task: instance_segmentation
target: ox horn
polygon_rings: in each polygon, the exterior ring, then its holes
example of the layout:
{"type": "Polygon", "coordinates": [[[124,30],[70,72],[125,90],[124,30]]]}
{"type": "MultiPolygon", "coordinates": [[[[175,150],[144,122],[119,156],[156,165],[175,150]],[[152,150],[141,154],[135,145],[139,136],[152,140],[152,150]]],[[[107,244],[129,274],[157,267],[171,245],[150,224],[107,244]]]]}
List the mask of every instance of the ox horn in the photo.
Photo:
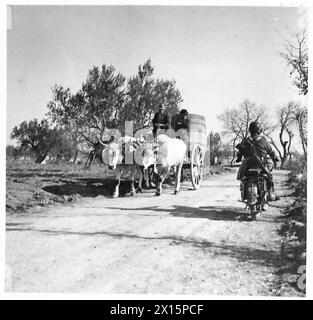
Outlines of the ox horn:
{"type": "Polygon", "coordinates": [[[104,142],[99,138],[98,137],[98,141],[102,146],[107,147],[108,144],[107,144],[104,142]]]}
{"type": "Polygon", "coordinates": [[[160,150],[158,146],[154,146],[153,149],[154,154],[155,153],[159,151],[160,150]]]}

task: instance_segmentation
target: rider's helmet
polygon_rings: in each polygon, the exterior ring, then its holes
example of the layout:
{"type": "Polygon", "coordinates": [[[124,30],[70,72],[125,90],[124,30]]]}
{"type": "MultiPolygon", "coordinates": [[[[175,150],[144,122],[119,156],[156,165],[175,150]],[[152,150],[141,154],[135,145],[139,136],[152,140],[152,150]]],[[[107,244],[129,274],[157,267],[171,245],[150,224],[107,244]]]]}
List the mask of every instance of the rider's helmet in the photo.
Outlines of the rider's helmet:
{"type": "Polygon", "coordinates": [[[182,109],[180,112],[181,115],[188,115],[188,111],[186,109],[182,109]]]}
{"type": "Polygon", "coordinates": [[[249,126],[249,130],[250,134],[260,134],[262,132],[262,128],[260,123],[256,121],[252,122],[251,122],[249,126]]]}

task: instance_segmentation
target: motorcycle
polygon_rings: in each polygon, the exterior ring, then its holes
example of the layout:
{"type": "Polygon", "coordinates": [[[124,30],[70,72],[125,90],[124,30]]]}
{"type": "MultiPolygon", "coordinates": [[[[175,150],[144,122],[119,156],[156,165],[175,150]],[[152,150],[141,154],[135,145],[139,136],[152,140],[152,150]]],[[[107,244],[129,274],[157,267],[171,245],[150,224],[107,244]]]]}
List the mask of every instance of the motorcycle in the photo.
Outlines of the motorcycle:
{"type": "MultiPolygon", "coordinates": [[[[244,159],[237,175],[237,179],[241,181],[240,187],[241,191],[241,200],[246,203],[246,207],[249,207],[250,215],[253,220],[258,220],[258,215],[260,211],[265,209],[265,205],[269,201],[275,201],[276,197],[274,191],[274,185],[271,172],[272,169],[268,162],[269,160],[267,157],[263,160],[257,155],[253,141],[246,140],[236,146],[236,147],[244,157],[244,159]]],[[[273,159],[273,161],[277,161],[273,159]]]]}
{"type": "Polygon", "coordinates": [[[244,177],[242,178],[240,186],[241,194],[241,200],[246,203],[246,208],[249,208],[250,215],[253,220],[258,220],[258,215],[264,206],[267,202],[269,198],[269,194],[267,186],[268,184],[268,177],[267,173],[265,173],[263,169],[257,168],[249,168],[245,173],[244,177]]]}

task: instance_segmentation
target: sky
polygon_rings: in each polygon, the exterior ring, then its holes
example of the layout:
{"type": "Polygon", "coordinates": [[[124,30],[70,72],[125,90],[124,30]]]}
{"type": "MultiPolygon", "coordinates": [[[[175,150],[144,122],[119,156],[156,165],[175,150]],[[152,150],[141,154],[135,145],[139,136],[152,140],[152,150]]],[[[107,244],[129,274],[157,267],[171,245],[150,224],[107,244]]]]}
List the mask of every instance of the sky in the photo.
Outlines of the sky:
{"type": "Polygon", "coordinates": [[[208,131],[222,131],[222,124],[216,117],[227,109],[238,106],[244,99],[249,99],[257,104],[266,106],[272,114],[277,106],[285,105],[290,100],[305,102],[290,80],[288,70],[278,51],[282,49],[282,39],[281,34],[295,29],[303,24],[305,10],[294,7],[223,7],[201,6],[9,6],[8,13],[7,48],[7,143],[12,143],[9,137],[12,128],[23,121],[35,118],[42,119],[47,111],[47,103],[52,98],[51,87],[55,84],[60,84],[76,92],[85,80],[89,69],[93,66],[112,65],[128,78],[136,73],[138,66],[150,58],[155,69],[155,76],[164,79],[175,80],[184,100],[183,105],[189,112],[205,115],[208,131]]]}

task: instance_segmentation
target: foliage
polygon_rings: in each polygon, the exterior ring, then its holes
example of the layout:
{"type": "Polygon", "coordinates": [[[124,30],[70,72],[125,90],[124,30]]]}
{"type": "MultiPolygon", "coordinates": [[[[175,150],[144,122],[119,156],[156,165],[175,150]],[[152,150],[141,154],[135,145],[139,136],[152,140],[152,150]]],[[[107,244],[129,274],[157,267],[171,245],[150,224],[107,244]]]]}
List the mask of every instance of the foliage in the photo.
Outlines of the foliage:
{"type": "Polygon", "coordinates": [[[294,121],[298,129],[298,132],[300,137],[305,159],[307,158],[307,130],[308,112],[307,107],[303,106],[297,105],[294,111],[294,121]]]}
{"type": "Polygon", "coordinates": [[[209,142],[210,150],[210,164],[212,165],[216,164],[216,159],[218,159],[220,155],[220,150],[222,142],[221,141],[221,137],[219,133],[215,133],[211,132],[210,131],[209,138],[210,144],[209,142]]]}
{"type": "Polygon", "coordinates": [[[55,128],[52,130],[51,139],[49,153],[49,157],[50,155],[53,160],[53,157],[56,161],[61,160],[69,161],[73,157],[75,162],[78,152],[75,142],[76,141],[73,142],[71,134],[66,130],[63,128],[55,128]]]}
{"type": "Polygon", "coordinates": [[[68,133],[63,130],[55,128],[52,129],[46,119],[39,121],[35,119],[28,122],[26,121],[22,122],[19,126],[14,127],[11,134],[11,138],[18,140],[18,146],[15,150],[15,154],[23,154],[27,153],[35,157],[36,163],[41,163],[47,157],[48,153],[57,157],[59,157],[70,150],[72,146],[72,142],[68,137],[68,133]]]}
{"type": "Polygon", "coordinates": [[[101,138],[107,128],[116,127],[117,123],[117,115],[124,102],[125,97],[124,88],[125,77],[121,73],[116,74],[113,66],[102,65],[101,69],[94,66],[88,73],[86,81],[82,84],[82,88],[75,94],[72,94],[69,89],[65,89],[61,86],[55,85],[52,90],[53,94],[53,98],[48,104],[49,111],[48,115],[52,122],[66,129],[73,134],[73,140],[77,142],[87,142],[92,145],[97,142],[97,138],[101,138]]]}
{"type": "Polygon", "coordinates": [[[308,93],[308,58],[307,35],[307,29],[305,28],[297,32],[295,32],[290,35],[290,39],[283,37],[284,41],[284,50],[280,52],[280,56],[284,59],[290,71],[290,76],[293,80],[293,84],[299,89],[299,93],[305,95],[308,93]]]}
{"type": "Polygon", "coordinates": [[[231,145],[227,143],[223,143],[219,151],[220,162],[223,163],[227,164],[231,164],[231,162],[233,158],[233,150],[231,145]]]}
{"type": "Polygon", "coordinates": [[[6,158],[9,159],[15,159],[16,155],[16,147],[15,147],[12,145],[7,145],[6,148],[6,158]]]}
{"type": "Polygon", "coordinates": [[[79,113],[75,105],[77,101],[77,97],[72,96],[69,88],[65,89],[63,86],[59,86],[55,85],[52,89],[53,99],[49,102],[47,106],[49,110],[47,114],[49,120],[51,120],[52,124],[67,133],[74,146],[77,147],[81,140],[81,136],[79,134],[79,130],[80,128],[78,119],[79,117],[79,113]]]}
{"type": "MultiPolygon", "coordinates": [[[[293,80],[293,84],[299,89],[299,94],[306,95],[308,92],[308,57],[307,34],[307,26],[299,31],[290,33],[287,37],[282,36],[284,49],[278,54],[285,60],[290,72],[290,76],[293,80]]],[[[294,104],[292,108],[289,122],[296,126],[301,140],[302,147],[306,163],[307,155],[307,107],[294,104]]],[[[281,142],[283,149],[282,159],[286,161],[286,157],[290,154],[289,150],[286,152],[286,148],[281,142]]],[[[287,132],[289,136],[289,140],[291,143],[292,130],[291,133],[287,132]]],[[[281,123],[281,129],[283,129],[282,122],[281,123]]],[[[281,133],[280,135],[280,141],[281,139],[281,133]]],[[[290,149],[288,146],[287,149],[290,149]]]]}
{"type": "Polygon", "coordinates": [[[11,138],[17,139],[20,146],[25,148],[29,150],[36,155],[36,163],[42,162],[47,155],[50,147],[51,135],[52,133],[47,120],[43,120],[40,122],[36,119],[27,122],[27,121],[22,122],[19,126],[14,127],[11,134],[11,138]]]}
{"type": "Polygon", "coordinates": [[[294,191],[295,200],[287,208],[284,212],[284,221],[280,226],[278,232],[282,238],[281,239],[281,258],[284,262],[280,271],[283,279],[285,274],[290,275],[287,279],[289,284],[291,284],[299,291],[305,292],[305,288],[302,288],[297,285],[297,281],[299,278],[299,266],[306,266],[306,249],[307,227],[307,182],[306,167],[302,168],[302,172],[298,169],[289,173],[288,184],[294,191]],[[290,283],[291,278],[291,274],[294,281],[290,283]]]}
{"type": "Polygon", "coordinates": [[[286,161],[285,168],[285,169],[290,170],[296,175],[304,172],[304,169],[306,165],[305,156],[296,151],[292,151],[290,154],[290,158],[286,161]]]}
{"type": "Polygon", "coordinates": [[[128,79],[127,84],[125,103],[119,112],[119,122],[122,127],[119,128],[121,132],[125,132],[123,126],[125,121],[133,121],[133,130],[135,131],[150,125],[154,114],[157,110],[158,104],[163,104],[165,108],[165,111],[171,115],[179,111],[179,106],[182,101],[181,95],[179,91],[175,86],[175,81],[172,81],[160,79],[154,79],[153,76],[154,69],[150,59],[138,67],[138,73],[128,79]]]}
{"type": "Polygon", "coordinates": [[[215,132],[217,133],[210,132],[208,138],[210,142],[210,153],[209,151],[210,157],[210,165],[214,165],[229,164],[231,160],[233,155],[233,151],[231,145],[227,143],[222,143],[222,139],[219,133],[215,132]]]}
{"type": "Polygon", "coordinates": [[[125,84],[126,78],[120,73],[116,73],[113,66],[102,65],[101,69],[95,66],[88,72],[87,79],[83,84],[81,89],[75,94],[72,94],[69,89],[56,85],[52,88],[53,98],[48,104],[49,111],[48,116],[54,124],[63,128],[71,132],[73,141],[80,144],[86,144],[90,147],[94,148],[97,141],[107,134],[109,129],[119,129],[123,135],[125,132],[125,121],[133,121],[134,130],[150,125],[154,113],[159,104],[164,104],[166,113],[173,114],[179,112],[179,106],[182,101],[181,95],[174,81],[153,78],[154,67],[151,65],[151,61],[147,60],[144,64],[139,66],[137,74],[129,78],[125,84]]]}

